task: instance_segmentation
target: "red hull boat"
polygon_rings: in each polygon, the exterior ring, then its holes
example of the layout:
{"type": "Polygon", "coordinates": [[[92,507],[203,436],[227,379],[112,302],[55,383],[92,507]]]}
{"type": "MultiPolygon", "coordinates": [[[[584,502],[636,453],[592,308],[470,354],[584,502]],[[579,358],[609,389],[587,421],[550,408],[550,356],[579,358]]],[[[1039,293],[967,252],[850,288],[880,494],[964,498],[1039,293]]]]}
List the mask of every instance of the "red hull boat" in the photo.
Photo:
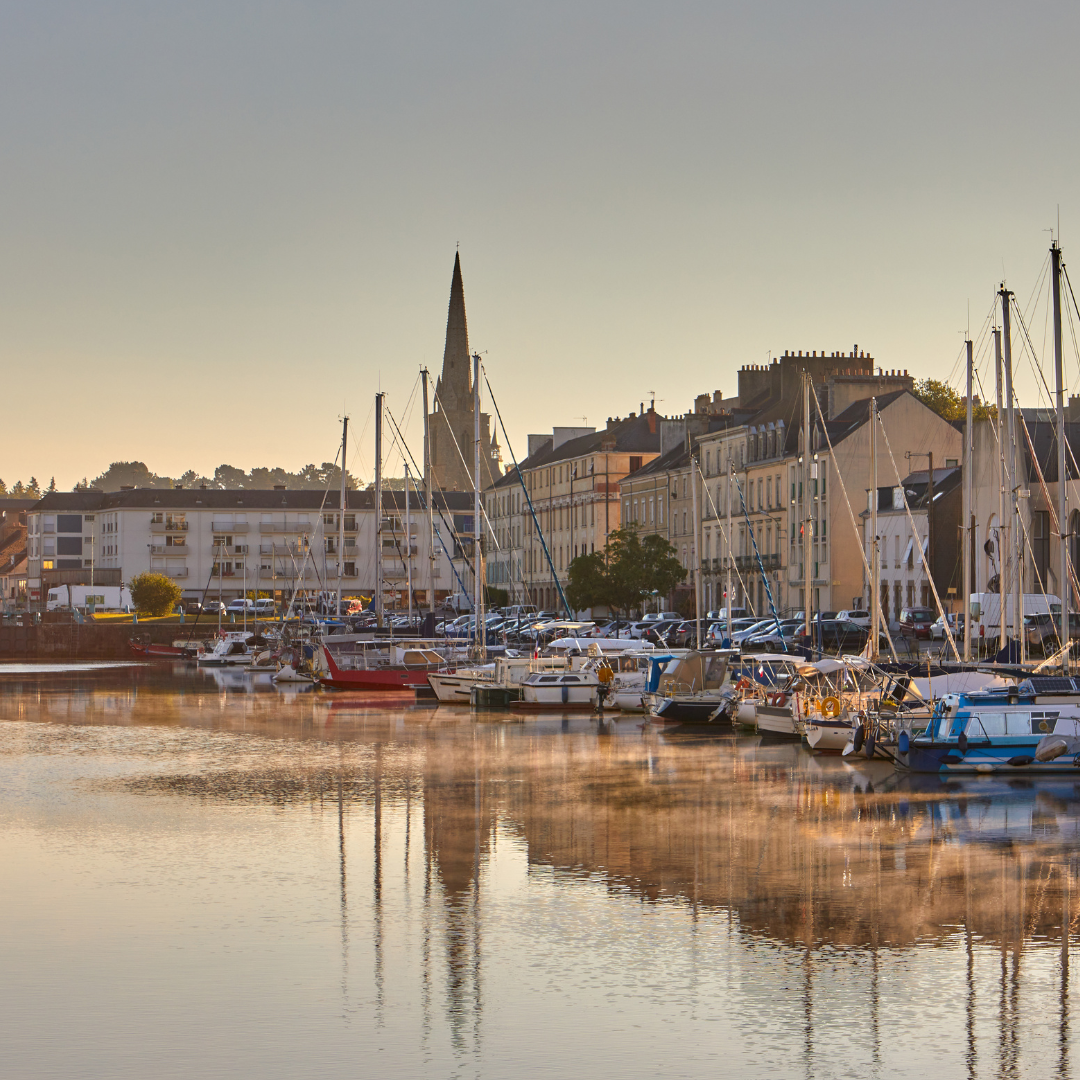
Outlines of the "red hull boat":
{"type": "Polygon", "coordinates": [[[329,672],[319,678],[320,684],[336,689],[375,691],[412,691],[429,688],[427,676],[430,671],[438,670],[440,663],[426,663],[382,666],[366,668],[342,668],[338,666],[331,651],[324,646],[323,651],[329,672]]]}

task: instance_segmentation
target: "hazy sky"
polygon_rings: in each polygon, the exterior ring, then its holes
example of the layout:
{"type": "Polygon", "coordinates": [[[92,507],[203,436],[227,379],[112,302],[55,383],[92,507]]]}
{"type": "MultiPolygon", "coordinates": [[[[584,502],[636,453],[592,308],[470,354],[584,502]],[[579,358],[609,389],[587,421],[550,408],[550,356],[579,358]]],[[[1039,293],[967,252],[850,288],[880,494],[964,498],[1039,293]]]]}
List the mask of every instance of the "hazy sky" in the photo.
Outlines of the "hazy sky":
{"type": "MultiPolygon", "coordinates": [[[[460,241],[471,342],[484,358],[520,458],[527,432],[625,414],[655,390],[662,412],[684,412],[699,391],[735,392],[737,367],[788,349],[870,349],[881,366],[944,377],[955,367],[968,311],[977,330],[1003,272],[1025,306],[1039,275],[1060,203],[1065,258],[1080,252],[1079,5],[968,3],[406,3],[58,3],[0,4],[0,199],[0,349],[7,378],[0,476],[71,484],[116,459],[140,458],[158,473],[332,460],[343,410],[351,413],[360,474],[371,476],[371,400],[381,381],[391,411],[403,415],[421,363],[439,370],[455,245],[460,241]]],[[[1034,378],[1024,365],[1017,382],[1034,405],[1034,378]]],[[[420,454],[419,407],[408,432],[420,454]]],[[[1031,332],[1042,349],[1043,315],[1031,332]]]]}

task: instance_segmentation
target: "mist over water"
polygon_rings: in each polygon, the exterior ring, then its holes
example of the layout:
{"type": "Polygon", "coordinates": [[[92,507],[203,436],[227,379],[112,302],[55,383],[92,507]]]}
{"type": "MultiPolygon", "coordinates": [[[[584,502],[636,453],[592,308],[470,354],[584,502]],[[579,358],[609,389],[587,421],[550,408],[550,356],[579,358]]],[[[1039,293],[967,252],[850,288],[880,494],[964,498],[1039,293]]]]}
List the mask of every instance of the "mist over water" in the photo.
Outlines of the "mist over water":
{"type": "Polygon", "coordinates": [[[5,1077],[593,1077],[1072,1076],[1075,1001],[1069,943],[1080,905],[1075,884],[1080,780],[913,782],[874,762],[856,765],[724,732],[659,729],[637,717],[599,723],[585,715],[517,718],[338,694],[278,691],[245,675],[163,667],[63,672],[0,668],[0,1049],[5,1077]]]}

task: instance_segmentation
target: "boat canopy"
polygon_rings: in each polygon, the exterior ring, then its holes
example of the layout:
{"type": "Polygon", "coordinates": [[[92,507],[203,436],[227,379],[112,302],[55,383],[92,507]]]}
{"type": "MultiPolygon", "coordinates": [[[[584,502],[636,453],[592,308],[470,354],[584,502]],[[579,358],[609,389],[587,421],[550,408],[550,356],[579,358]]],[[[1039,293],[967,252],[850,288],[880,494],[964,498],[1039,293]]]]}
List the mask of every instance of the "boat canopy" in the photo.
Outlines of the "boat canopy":
{"type": "Polygon", "coordinates": [[[672,689],[676,691],[691,692],[720,688],[724,682],[729,658],[727,654],[716,654],[691,651],[681,659],[672,676],[672,689]]]}

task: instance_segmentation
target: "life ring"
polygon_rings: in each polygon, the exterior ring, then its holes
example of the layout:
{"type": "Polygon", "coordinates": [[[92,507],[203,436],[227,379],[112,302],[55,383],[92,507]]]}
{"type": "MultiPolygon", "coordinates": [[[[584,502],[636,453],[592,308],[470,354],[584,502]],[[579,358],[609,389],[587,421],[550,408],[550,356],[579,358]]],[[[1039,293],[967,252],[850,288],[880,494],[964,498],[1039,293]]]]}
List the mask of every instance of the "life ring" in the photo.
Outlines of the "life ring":
{"type": "Polygon", "coordinates": [[[751,681],[745,677],[741,677],[735,685],[735,689],[739,691],[745,691],[751,689],[752,685],[751,681]]]}
{"type": "Polygon", "coordinates": [[[777,692],[768,696],[768,701],[769,705],[779,708],[785,706],[787,702],[787,694],[777,692]]]}
{"type": "Polygon", "coordinates": [[[842,710],[841,703],[837,697],[830,696],[821,701],[819,707],[823,716],[827,718],[835,718],[839,716],[842,710]]]}

